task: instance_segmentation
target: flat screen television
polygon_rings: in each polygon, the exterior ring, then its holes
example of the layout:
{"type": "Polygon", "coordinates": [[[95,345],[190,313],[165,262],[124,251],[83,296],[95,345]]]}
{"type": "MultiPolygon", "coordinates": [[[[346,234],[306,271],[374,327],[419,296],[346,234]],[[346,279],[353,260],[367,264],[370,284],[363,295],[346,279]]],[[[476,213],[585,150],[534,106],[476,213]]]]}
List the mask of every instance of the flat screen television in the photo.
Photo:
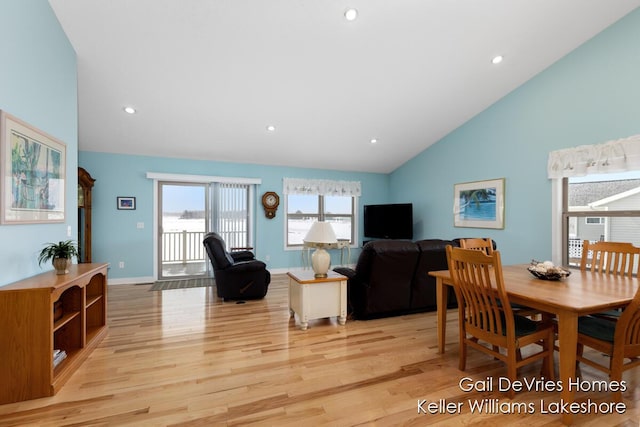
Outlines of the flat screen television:
{"type": "Polygon", "coordinates": [[[413,239],[413,216],[411,203],[404,203],[402,204],[391,204],[369,205],[364,205],[364,236],[368,238],[385,239],[413,239]]]}

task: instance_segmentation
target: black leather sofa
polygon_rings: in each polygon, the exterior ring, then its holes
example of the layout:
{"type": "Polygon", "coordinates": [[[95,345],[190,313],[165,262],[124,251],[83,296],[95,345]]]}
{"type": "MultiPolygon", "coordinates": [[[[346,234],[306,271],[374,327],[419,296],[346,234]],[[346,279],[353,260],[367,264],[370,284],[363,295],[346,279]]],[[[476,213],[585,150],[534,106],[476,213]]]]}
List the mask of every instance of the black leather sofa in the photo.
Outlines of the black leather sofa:
{"type": "MultiPolygon", "coordinates": [[[[335,271],[348,277],[348,301],[352,316],[357,319],[369,319],[436,310],[436,294],[435,279],[426,273],[431,271],[448,269],[445,249],[447,245],[459,246],[458,240],[427,239],[413,242],[408,240],[386,240],[370,241],[364,246],[354,269],[343,267],[334,268],[335,271]]],[[[447,287],[449,308],[457,307],[455,293],[451,287],[447,287]]]]}

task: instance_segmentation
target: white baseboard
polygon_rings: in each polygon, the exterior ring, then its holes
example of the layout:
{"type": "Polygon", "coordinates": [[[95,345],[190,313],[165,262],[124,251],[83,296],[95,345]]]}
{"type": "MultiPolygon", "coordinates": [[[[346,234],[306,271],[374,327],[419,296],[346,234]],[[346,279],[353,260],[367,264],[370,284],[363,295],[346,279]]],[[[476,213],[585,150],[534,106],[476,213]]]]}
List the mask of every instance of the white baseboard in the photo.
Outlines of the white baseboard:
{"type": "Polygon", "coordinates": [[[107,281],[108,285],[113,285],[134,284],[139,284],[152,283],[156,280],[151,276],[146,277],[119,278],[119,279],[108,278],[107,281]]]}

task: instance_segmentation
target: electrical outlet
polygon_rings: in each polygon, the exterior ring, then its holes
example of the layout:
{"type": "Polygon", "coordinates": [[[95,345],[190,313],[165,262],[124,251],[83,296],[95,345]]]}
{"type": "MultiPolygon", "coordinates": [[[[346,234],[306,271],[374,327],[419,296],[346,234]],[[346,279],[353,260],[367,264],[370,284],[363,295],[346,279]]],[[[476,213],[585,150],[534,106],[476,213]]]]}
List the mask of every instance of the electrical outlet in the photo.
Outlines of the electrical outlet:
{"type": "Polygon", "coordinates": [[[119,264],[119,268],[122,269],[126,266],[125,265],[124,261],[120,261],[119,264]]]}
{"type": "Polygon", "coordinates": [[[270,255],[266,255],[265,257],[265,261],[270,261],[270,255]]]}
{"type": "Polygon", "coordinates": [[[67,227],[67,237],[71,237],[72,233],[72,229],[70,225],[68,226],[67,227]]]}

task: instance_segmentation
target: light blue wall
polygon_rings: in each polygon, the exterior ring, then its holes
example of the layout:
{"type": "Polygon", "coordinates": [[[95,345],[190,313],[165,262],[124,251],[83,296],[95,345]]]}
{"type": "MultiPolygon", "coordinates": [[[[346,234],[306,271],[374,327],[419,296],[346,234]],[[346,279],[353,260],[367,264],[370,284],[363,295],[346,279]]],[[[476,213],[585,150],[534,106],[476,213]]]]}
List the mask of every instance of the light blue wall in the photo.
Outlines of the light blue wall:
{"type": "Polygon", "coordinates": [[[636,9],[616,24],[595,37],[392,173],[390,179],[390,188],[393,199],[413,201],[415,208],[416,238],[444,238],[488,236],[496,240],[505,263],[529,262],[531,258],[551,259],[551,231],[551,182],[547,179],[546,168],[548,151],[587,144],[595,144],[640,133],[640,9],[636,9]],[[506,222],[504,231],[453,227],[453,190],[455,183],[506,177],[506,222]]]}
{"type": "MultiPolygon", "coordinates": [[[[284,208],[283,197],[274,220],[266,219],[259,201],[264,191],[275,191],[282,196],[282,177],[360,181],[362,186],[359,212],[364,204],[385,203],[389,196],[389,176],[385,174],[357,173],[219,162],[111,154],[80,151],[79,164],[87,170],[96,181],[92,193],[93,206],[92,229],[93,242],[92,249],[94,262],[111,262],[110,279],[133,279],[153,277],[153,181],[146,178],[147,172],[257,178],[263,180],[256,193],[256,256],[264,261],[269,254],[268,269],[285,269],[301,265],[301,251],[284,250],[284,208]],[[136,210],[116,210],[116,200],[118,196],[136,196],[136,210]],[[144,229],[136,229],[137,222],[145,222],[144,229]],[[124,261],[125,269],[118,268],[118,261],[124,261]]],[[[334,265],[339,261],[339,252],[332,253],[334,265]]],[[[360,241],[362,237],[362,224],[359,223],[360,241]]],[[[358,254],[354,250],[353,259],[358,254]]]]}
{"type": "Polygon", "coordinates": [[[0,286],[53,268],[49,265],[40,268],[37,263],[37,256],[44,243],[67,239],[67,225],[72,227],[72,239],[77,238],[77,91],[76,56],[48,2],[44,0],[0,1],[0,4],[0,88],[0,108],[66,143],[67,152],[66,175],[66,223],[60,224],[0,225],[0,286]]]}
{"type": "MultiPolygon", "coordinates": [[[[94,256],[96,260],[113,263],[124,259],[127,269],[110,269],[111,278],[152,276],[152,183],[145,178],[146,171],[173,173],[259,177],[264,181],[257,194],[267,190],[281,191],[282,177],[298,177],[361,180],[364,193],[359,204],[412,201],[415,206],[415,238],[487,235],[497,240],[506,263],[526,262],[531,258],[549,258],[551,250],[550,219],[550,184],[546,176],[547,152],[560,148],[596,143],[640,133],[640,85],[637,76],[640,65],[640,10],[632,13],[407,163],[390,175],[355,173],[90,153],[80,153],[80,165],[85,166],[97,180],[94,195],[94,256]],[[454,228],[452,219],[453,185],[460,182],[488,179],[506,177],[506,229],[494,230],[454,228]],[[116,211],[115,199],[118,195],[137,196],[137,211],[116,211]],[[136,222],[146,222],[146,229],[135,229],[136,222]]],[[[76,56],[46,0],[0,1],[0,47],[3,53],[0,65],[0,107],[67,143],[67,218],[65,224],[0,225],[0,286],[41,272],[35,259],[43,243],[65,239],[67,226],[72,227],[72,239],[77,237],[76,185],[77,121],[76,56]]],[[[283,250],[283,217],[281,209],[275,220],[266,220],[259,209],[257,244],[259,257],[271,255],[270,268],[287,268],[301,264],[299,252],[283,250]]]]}

